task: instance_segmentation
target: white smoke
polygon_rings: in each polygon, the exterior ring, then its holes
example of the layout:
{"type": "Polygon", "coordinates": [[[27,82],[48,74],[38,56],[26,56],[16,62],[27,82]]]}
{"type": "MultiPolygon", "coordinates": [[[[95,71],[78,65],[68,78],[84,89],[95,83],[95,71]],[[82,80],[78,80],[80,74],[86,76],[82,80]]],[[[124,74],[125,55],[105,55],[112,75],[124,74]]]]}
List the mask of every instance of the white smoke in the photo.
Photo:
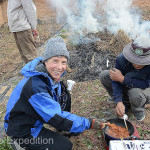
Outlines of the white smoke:
{"type": "Polygon", "coordinates": [[[150,29],[149,23],[145,23],[145,21],[140,22],[142,21],[141,16],[138,10],[134,8],[132,4],[132,0],[107,0],[104,6],[105,13],[107,14],[107,19],[108,25],[107,29],[113,33],[117,34],[116,33],[120,30],[123,30],[130,38],[131,39],[135,41],[133,42],[142,47],[150,47],[150,35],[148,32],[150,29]]]}
{"type": "Polygon", "coordinates": [[[122,30],[137,44],[142,47],[150,47],[150,33],[148,32],[150,29],[150,22],[143,21],[139,12],[132,4],[132,0],[49,0],[51,3],[56,9],[58,17],[58,20],[63,19],[61,20],[65,20],[70,27],[71,33],[72,36],[76,38],[76,43],[78,43],[77,39],[81,39],[83,36],[86,39],[90,37],[86,37],[88,33],[95,33],[99,31],[103,31],[106,27],[111,33],[115,34],[120,30],[122,30]],[[100,5],[100,9],[104,10],[105,15],[101,14],[100,13],[97,8],[99,7],[100,5]],[[102,20],[106,20],[105,24],[104,25],[102,20]]]}
{"type": "Polygon", "coordinates": [[[150,47],[150,21],[144,21],[140,23],[138,32],[137,37],[134,39],[134,43],[139,46],[142,47],[146,48],[150,47]]]}
{"type": "Polygon", "coordinates": [[[87,31],[88,32],[93,32],[91,33],[98,32],[100,28],[98,22],[98,21],[95,17],[94,19],[93,13],[94,15],[94,11],[96,7],[95,2],[94,4],[92,0],[80,0],[78,1],[79,9],[79,22],[78,22],[80,26],[80,29],[78,30],[82,30],[83,29],[87,31]]]}
{"type": "MultiPolygon", "coordinates": [[[[134,16],[131,15],[129,11],[130,7],[132,3],[132,0],[107,0],[105,5],[104,9],[107,15],[108,25],[108,29],[113,33],[117,33],[119,29],[121,29],[125,31],[126,31],[129,35],[132,29],[133,31],[135,24],[135,22],[133,18],[134,16]]],[[[136,23],[139,20],[137,16],[136,17],[136,23]]]]}
{"type": "Polygon", "coordinates": [[[52,5],[56,9],[58,22],[64,20],[64,19],[67,20],[67,18],[68,18],[73,14],[74,10],[77,6],[76,7],[75,3],[71,3],[73,2],[69,0],[48,0],[52,5]]]}
{"type": "Polygon", "coordinates": [[[52,4],[52,5],[56,7],[56,9],[58,16],[59,20],[61,18],[67,17],[65,18],[67,22],[74,31],[80,33],[78,34],[83,34],[83,31],[88,33],[89,32],[95,32],[99,31],[100,28],[98,23],[97,19],[93,17],[93,14],[97,4],[93,3],[93,0],[50,0],[52,4]],[[77,12],[78,10],[78,14],[77,12]],[[65,16],[62,16],[63,15],[65,16]]]}
{"type": "MultiPolygon", "coordinates": [[[[101,30],[102,30],[102,28],[100,24],[98,22],[98,17],[96,14],[95,16],[93,15],[97,13],[95,11],[97,7],[96,5],[100,3],[101,0],[50,0],[51,4],[56,8],[57,14],[57,19],[60,20],[63,18],[63,21],[65,17],[65,19],[70,28],[71,32],[71,34],[78,39],[82,37],[84,37],[89,33],[95,33],[101,30]]],[[[93,40],[88,40],[91,41],[93,40]]]]}

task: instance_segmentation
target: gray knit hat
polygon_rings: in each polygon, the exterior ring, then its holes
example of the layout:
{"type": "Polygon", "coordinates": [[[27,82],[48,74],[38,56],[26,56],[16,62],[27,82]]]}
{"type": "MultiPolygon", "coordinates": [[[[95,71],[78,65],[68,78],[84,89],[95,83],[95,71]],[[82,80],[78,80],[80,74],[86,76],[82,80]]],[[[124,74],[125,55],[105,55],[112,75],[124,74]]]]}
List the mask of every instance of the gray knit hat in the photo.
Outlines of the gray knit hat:
{"type": "Polygon", "coordinates": [[[52,38],[48,40],[47,45],[46,43],[45,51],[42,56],[43,60],[43,62],[53,57],[58,56],[63,56],[67,57],[68,60],[69,58],[69,53],[66,47],[66,45],[63,39],[61,38],[63,37],[58,36],[53,38],[52,38]]]}

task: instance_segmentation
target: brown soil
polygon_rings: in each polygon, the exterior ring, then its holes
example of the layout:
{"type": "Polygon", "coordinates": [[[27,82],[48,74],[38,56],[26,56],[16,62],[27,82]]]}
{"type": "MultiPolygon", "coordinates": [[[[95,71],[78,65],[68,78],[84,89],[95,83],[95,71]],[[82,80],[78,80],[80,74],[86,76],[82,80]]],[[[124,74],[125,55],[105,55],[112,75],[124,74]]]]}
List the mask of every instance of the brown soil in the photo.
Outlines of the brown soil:
{"type": "Polygon", "coordinates": [[[149,0],[133,0],[134,5],[138,6],[139,7],[144,9],[148,9],[149,8],[150,10],[150,4],[149,6],[150,2],[149,0]]]}

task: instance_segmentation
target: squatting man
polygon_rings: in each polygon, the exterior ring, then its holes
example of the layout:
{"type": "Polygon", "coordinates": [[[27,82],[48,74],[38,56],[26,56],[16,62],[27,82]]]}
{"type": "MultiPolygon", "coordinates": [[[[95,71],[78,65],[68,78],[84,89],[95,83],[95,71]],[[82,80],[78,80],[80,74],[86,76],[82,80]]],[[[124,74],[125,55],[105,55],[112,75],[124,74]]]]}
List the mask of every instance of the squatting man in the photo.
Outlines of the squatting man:
{"type": "Polygon", "coordinates": [[[91,129],[95,129],[99,130],[102,124],[100,121],[89,118],[81,117],[71,113],[71,97],[66,87],[61,80],[62,77],[65,73],[66,68],[69,57],[69,54],[64,41],[60,36],[49,39],[45,47],[45,51],[42,56],[37,58],[33,60],[27,64],[22,68],[21,72],[24,77],[18,84],[13,91],[8,102],[7,107],[5,118],[5,123],[4,123],[6,134],[18,143],[19,143],[21,147],[25,147],[30,150],[43,150],[47,149],[62,150],[72,150],[72,144],[70,140],[66,137],[58,133],[44,127],[43,126],[44,124],[48,124],[60,131],[67,131],[71,133],[79,134],[85,130],[91,129]],[[37,140],[41,141],[53,139],[53,143],[49,143],[45,144],[44,142],[40,143],[34,142],[24,142],[27,141],[37,140]],[[21,143],[18,142],[21,141],[21,143]]]}
{"type": "Polygon", "coordinates": [[[107,101],[114,101],[116,105],[116,113],[121,117],[125,114],[130,106],[132,106],[131,107],[133,114],[137,121],[142,121],[145,117],[145,105],[150,103],[150,46],[149,48],[145,48],[138,46],[138,44],[133,41],[125,46],[122,53],[120,53],[116,60],[115,68],[110,70],[110,71],[106,70],[102,71],[100,75],[100,80],[103,85],[109,94],[110,96],[107,101]]]}

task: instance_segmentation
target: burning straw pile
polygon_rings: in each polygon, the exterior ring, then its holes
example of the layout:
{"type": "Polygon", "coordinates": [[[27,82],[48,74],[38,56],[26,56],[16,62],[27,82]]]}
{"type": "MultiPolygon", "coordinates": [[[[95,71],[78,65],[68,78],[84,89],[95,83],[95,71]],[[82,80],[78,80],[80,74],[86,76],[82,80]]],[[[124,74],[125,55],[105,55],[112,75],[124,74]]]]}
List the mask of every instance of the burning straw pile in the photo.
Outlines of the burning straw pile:
{"type": "Polygon", "coordinates": [[[96,79],[98,78],[101,71],[107,69],[114,67],[115,59],[118,54],[123,51],[124,46],[130,42],[130,40],[126,34],[122,31],[120,30],[117,35],[113,35],[106,31],[104,32],[100,32],[90,35],[92,34],[87,35],[90,37],[90,36],[94,36],[97,40],[99,38],[100,40],[98,41],[87,43],[86,42],[75,46],[73,47],[68,47],[69,51],[70,49],[70,54],[71,58],[69,64],[73,71],[71,75],[71,78],[77,81],[91,80],[96,79]]]}
{"type": "Polygon", "coordinates": [[[96,37],[97,36],[100,37],[101,41],[99,42],[97,42],[97,49],[100,50],[108,50],[112,51],[112,55],[118,56],[117,55],[121,52],[122,52],[123,49],[125,45],[127,45],[130,41],[131,43],[131,41],[127,35],[126,35],[124,31],[120,30],[119,30],[118,34],[114,35],[113,35],[106,31],[105,33],[101,32],[97,33],[96,37]]]}
{"type": "Polygon", "coordinates": [[[141,19],[140,10],[134,6],[131,0],[108,0],[104,1],[96,0],[82,0],[68,1],[52,0],[51,3],[56,9],[58,15],[57,17],[59,21],[59,17],[60,18],[66,21],[70,29],[70,34],[72,39],[72,43],[78,45],[68,49],[72,50],[71,51],[71,58],[70,67],[76,70],[73,76],[73,78],[80,81],[93,79],[98,78],[100,72],[105,69],[109,69],[114,66],[114,61],[117,55],[123,50],[124,46],[130,42],[130,39],[133,39],[135,43],[139,46],[144,47],[148,47],[150,42],[149,37],[148,31],[150,30],[150,21],[144,21],[141,19]]]}

